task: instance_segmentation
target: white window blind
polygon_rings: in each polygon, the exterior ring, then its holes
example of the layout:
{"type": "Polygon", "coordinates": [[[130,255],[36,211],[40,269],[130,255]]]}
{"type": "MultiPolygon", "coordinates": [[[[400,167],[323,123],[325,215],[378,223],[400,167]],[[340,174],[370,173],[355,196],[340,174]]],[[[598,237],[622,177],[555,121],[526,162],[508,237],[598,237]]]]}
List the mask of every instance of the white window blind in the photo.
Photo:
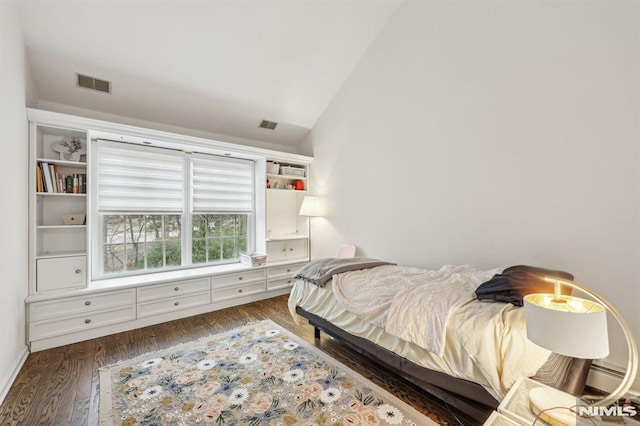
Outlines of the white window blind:
{"type": "Polygon", "coordinates": [[[182,212],[184,207],[184,174],[185,161],[183,153],[164,149],[149,147],[140,147],[121,143],[99,140],[97,144],[97,208],[99,212],[182,212]]]}
{"type": "Polygon", "coordinates": [[[193,155],[191,159],[192,181],[192,195],[193,199],[192,208],[194,213],[213,212],[252,212],[254,208],[254,165],[253,161],[222,157],[193,155]]]}

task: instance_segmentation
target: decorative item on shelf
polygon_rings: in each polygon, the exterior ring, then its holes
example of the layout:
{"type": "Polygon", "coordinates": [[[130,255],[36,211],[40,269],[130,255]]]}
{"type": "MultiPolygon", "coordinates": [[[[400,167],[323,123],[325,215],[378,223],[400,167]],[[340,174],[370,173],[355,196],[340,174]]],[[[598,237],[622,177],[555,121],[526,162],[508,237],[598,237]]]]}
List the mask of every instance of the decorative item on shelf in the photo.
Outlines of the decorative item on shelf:
{"type": "Polygon", "coordinates": [[[304,190],[304,182],[299,180],[295,180],[297,181],[293,181],[292,183],[295,190],[304,190]]]}
{"type": "Polygon", "coordinates": [[[267,261],[267,255],[263,254],[251,253],[240,253],[240,261],[243,265],[250,266],[255,267],[253,266],[258,266],[265,265],[267,261]]]}
{"type": "Polygon", "coordinates": [[[81,225],[85,224],[86,215],[82,213],[77,213],[75,214],[65,214],[61,215],[61,218],[64,225],[81,225]]]}
{"type": "Polygon", "coordinates": [[[544,280],[555,284],[555,294],[531,294],[524,297],[524,301],[527,336],[530,340],[540,346],[562,355],[579,358],[595,359],[606,357],[609,353],[606,314],[608,310],[619,324],[624,334],[628,348],[628,361],[626,373],[621,383],[610,395],[588,405],[576,399],[552,388],[547,389],[538,387],[531,389],[529,396],[532,412],[542,420],[553,425],[563,425],[576,424],[576,416],[596,417],[600,412],[611,412],[605,408],[616,403],[630,389],[638,370],[638,351],[635,340],[628,326],[616,309],[598,294],[578,283],[545,276],[544,280]],[[595,302],[586,299],[561,294],[561,285],[566,285],[591,297],[595,302]]]}
{"type": "Polygon", "coordinates": [[[266,181],[266,188],[269,189],[271,188],[270,180],[268,178],[266,181]]]}
{"type": "Polygon", "coordinates": [[[63,160],[79,162],[81,159],[81,155],[86,155],[86,146],[85,141],[78,138],[68,139],[65,138],[55,144],[51,147],[54,151],[59,153],[60,156],[60,160],[63,160]]]}
{"type": "Polygon", "coordinates": [[[280,174],[283,175],[293,176],[300,177],[304,177],[305,175],[305,169],[301,167],[287,166],[281,166],[280,169],[280,174]]]}
{"type": "Polygon", "coordinates": [[[280,164],[274,161],[267,161],[266,166],[268,175],[269,174],[279,174],[280,164]]]}

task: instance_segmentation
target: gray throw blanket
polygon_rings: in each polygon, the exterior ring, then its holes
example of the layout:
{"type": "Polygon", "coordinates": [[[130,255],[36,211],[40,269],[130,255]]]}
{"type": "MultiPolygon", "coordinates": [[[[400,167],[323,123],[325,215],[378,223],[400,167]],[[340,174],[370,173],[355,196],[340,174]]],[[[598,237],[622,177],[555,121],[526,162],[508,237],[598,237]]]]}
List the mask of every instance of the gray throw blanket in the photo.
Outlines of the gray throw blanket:
{"type": "Polygon", "coordinates": [[[293,279],[301,279],[321,287],[331,280],[333,275],[345,272],[366,269],[384,265],[395,265],[395,264],[368,258],[356,257],[354,258],[325,258],[312,261],[297,272],[293,279]]]}

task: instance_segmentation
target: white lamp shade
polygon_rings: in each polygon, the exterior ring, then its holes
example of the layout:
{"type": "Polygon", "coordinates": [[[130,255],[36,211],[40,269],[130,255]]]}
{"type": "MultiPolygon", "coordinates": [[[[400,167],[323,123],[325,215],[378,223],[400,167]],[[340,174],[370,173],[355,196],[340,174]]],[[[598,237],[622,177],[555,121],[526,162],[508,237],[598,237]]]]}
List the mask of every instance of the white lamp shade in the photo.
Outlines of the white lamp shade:
{"type": "Polygon", "coordinates": [[[321,216],[323,212],[322,211],[322,207],[320,198],[316,196],[305,196],[303,200],[300,208],[299,215],[304,216],[321,216]]]}
{"type": "Polygon", "coordinates": [[[597,359],[606,357],[609,353],[606,310],[600,304],[581,298],[562,295],[557,298],[552,294],[532,294],[524,297],[527,337],[536,344],[553,352],[572,357],[590,359],[597,359]]]}

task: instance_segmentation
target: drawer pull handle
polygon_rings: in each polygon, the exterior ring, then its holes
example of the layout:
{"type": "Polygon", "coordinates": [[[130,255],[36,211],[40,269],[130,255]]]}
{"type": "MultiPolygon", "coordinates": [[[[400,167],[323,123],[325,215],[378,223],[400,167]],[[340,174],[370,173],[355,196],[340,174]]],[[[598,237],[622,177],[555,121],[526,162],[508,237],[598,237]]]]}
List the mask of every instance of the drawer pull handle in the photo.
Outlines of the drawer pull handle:
{"type": "Polygon", "coordinates": [[[80,274],[81,273],[81,269],[76,269],[75,272],[76,274],[80,274]]]}
{"type": "Polygon", "coordinates": [[[288,280],[287,283],[290,284],[292,283],[292,280],[288,280]]]}
{"type": "Polygon", "coordinates": [[[293,248],[289,248],[290,251],[293,251],[295,249],[293,248]]]}
{"type": "Polygon", "coordinates": [[[238,292],[241,293],[243,292],[243,289],[239,289],[238,292]]]}
{"type": "Polygon", "coordinates": [[[282,251],[285,252],[286,252],[286,248],[283,248],[282,251]]]}
{"type": "Polygon", "coordinates": [[[89,324],[91,321],[91,319],[85,319],[84,322],[85,324],[89,324]]]}
{"type": "Polygon", "coordinates": [[[179,287],[177,285],[175,288],[174,286],[174,291],[179,291],[179,287]]]}
{"type": "Polygon", "coordinates": [[[291,272],[291,269],[288,269],[286,270],[288,274],[289,273],[291,272]]]}
{"type": "Polygon", "coordinates": [[[243,276],[239,276],[241,277],[238,277],[238,280],[243,280],[243,276]]]}
{"type": "Polygon", "coordinates": [[[91,301],[85,301],[84,305],[85,304],[87,306],[91,305],[91,301]]]}
{"type": "Polygon", "coordinates": [[[179,302],[177,301],[173,304],[176,306],[180,305],[179,304],[179,302]]]}

